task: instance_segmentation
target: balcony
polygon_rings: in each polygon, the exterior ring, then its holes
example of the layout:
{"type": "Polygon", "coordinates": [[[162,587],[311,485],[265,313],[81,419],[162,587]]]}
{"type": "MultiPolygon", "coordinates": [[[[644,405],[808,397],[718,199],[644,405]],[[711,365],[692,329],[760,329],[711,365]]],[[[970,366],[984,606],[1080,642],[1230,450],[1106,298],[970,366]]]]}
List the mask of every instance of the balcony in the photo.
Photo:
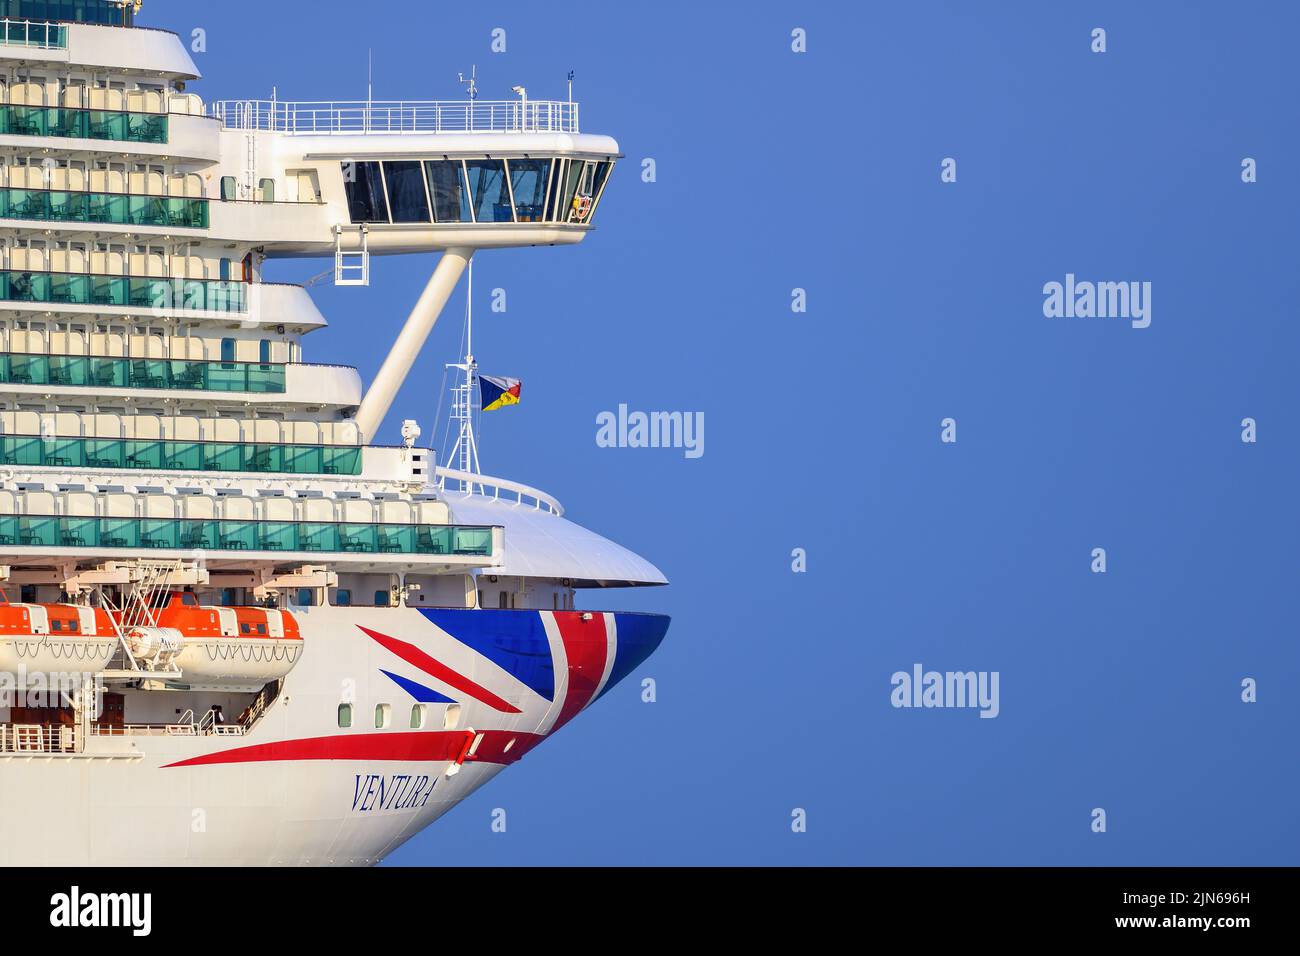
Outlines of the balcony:
{"type": "Polygon", "coordinates": [[[149,359],[8,353],[0,355],[0,384],[131,389],[156,389],[192,391],[262,393],[285,393],[287,365],[178,359],[149,359]]]}
{"type": "Polygon", "coordinates": [[[63,24],[22,19],[13,19],[5,18],[0,21],[0,45],[45,49],[67,49],[67,26],[63,24]]]}
{"type": "Polygon", "coordinates": [[[0,272],[0,301],[143,308],[165,311],[189,310],[219,312],[243,312],[247,311],[248,285],[243,282],[178,278],[102,275],[82,273],[60,273],[10,270],[0,272]]]}
{"type": "Polygon", "coordinates": [[[0,135],[16,135],[160,144],[167,143],[169,118],[166,114],[9,104],[0,106],[0,135]]]}
{"type": "Polygon", "coordinates": [[[209,105],[209,115],[219,119],[226,129],[275,131],[294,135],[440,133],[465,132],[549,132],[578,133],[578,104],[572,102],[522,99],[506,101],[410,101],[290,102],[274,100],[244,100],[215,102],[209,105]]]}
{"type": "Polygon", "coordinates": [[[308,522],[200,519],[12,515],[0,517],[0,545],[27,548],[98,548],[116,550],[202,550],[216,552],[312,552],[324,554],[427,555],[492,558],[495,538],[492,527],[334,522],[308,522]]]}
{"type": "Polygon", "coordinates": [[[206,199],[146,195],[4,188],[0,190],[0,218],[5,218],[64,223],[122,225],[168,228],[208,229],[210,224],[209,203],[206,199]]]}
{"type": "Polygon", "coordinates": [[[116,0],[78,0],[74,3],[64,0],[12,0],[8,5],[18,16],[50,20],[68,20],[80,23],[119,26],[131,26],[134,22],[135,12],[134,5],[116,0]]]}
{"type": "Polygon", "coordinates": [[[230,443],[183,440],[61,437],[50,438],[26,435],[2,435],[0,439],[0,462],[8,466],[27,467],[112,469],[136,469],[170,471],[337,475],[349,476],[362,474],[362,449],[357,446],[343,446],[249,443],[230,443]]]}

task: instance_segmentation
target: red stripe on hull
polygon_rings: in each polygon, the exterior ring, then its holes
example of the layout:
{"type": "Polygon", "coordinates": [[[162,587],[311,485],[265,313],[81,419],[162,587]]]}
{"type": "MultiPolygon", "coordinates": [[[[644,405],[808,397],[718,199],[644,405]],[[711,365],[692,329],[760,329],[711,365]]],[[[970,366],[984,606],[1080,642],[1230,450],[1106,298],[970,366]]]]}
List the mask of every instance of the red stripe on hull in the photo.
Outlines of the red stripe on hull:
{"type": "Polygon", "coordinates": [[[178,767],[236,763],[304,760],[450,761],[457,760],[475,735],[467,730],[459,731],[347,734],[267,743],[236,748],[179,761],[165,766],[178,767]]]}
{"type": "Polygon", "coordinates": [[[382,634],[358,625],[362,631],[392,653],[444,683],[503,713],[518,714],[520,710],[498,696],[431,657],[413,644],[382,634]]]}
{"type": "Polygon", "coordinates": [[[554,617],[565,649],[568,665],[568,688],[560,714],[551,729],[552,733],[576,716],[594,697],[604,673],[609,649],[604,614],[590,614],[586,621],[583,612],[555,612],[554,617]]]}

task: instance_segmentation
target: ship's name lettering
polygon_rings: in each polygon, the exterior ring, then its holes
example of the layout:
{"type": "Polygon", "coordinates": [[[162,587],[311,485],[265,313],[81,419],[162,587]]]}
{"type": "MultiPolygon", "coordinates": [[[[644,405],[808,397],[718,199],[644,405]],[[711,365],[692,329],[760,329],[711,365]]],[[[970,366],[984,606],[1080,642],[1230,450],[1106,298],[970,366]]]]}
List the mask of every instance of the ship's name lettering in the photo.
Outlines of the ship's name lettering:
{"type": "Polygon", "coordinates": [[[426,805],[438,779],[425,775],[413,775],[355,774],[352,810],[357,813],[385,810],[397,810],[422,807],[426,805]]]}

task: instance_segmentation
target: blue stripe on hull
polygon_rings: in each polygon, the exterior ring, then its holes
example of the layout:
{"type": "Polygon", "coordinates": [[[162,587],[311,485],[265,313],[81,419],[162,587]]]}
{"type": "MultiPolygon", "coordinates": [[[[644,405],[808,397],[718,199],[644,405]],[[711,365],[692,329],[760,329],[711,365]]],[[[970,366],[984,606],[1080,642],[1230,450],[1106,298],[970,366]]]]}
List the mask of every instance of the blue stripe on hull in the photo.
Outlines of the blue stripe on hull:
{"type": "Polygon", "coordinates": [[[484,609],[478,610],[420,608],[421,613],[440,629],[493,662],[548,701],[554,700],[555,678],[549,643],[538,611],[484,609]]]}
{"type": "Polygon", "coordinates": [[[649,657],[663,641],[671,619],[666,615],[631,613],[615,613],[617,632],[617,643],[614,664],[607,682],[600,696],[604,695],[649,657]]]}

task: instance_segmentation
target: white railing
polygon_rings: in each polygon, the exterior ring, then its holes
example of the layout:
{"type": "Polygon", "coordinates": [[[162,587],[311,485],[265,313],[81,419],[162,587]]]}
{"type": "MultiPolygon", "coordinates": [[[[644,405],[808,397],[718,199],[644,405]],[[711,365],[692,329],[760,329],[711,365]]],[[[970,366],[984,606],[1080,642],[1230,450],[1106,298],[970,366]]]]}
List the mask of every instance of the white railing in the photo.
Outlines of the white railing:
{"type": "Polygon", "coordinates": [[[302,135],[484,132],[579,132],[577,102],[520,99],[511,101],[285,102],[273,100],[242,100],[213,102],[208,105],[209,115],[220,120],[227,129],[264,130],[302,135]]]}
{"type": "Polygon", "coordinates": [[[196,725],[187,723],[177,723],[175,724],[126,724],[122,725],[92,724],[90,731],[91,737],[147,736],[198,736],[196,725]]]}
{"type": "Polygon", "coordinates": [[[11,45],[45,49],[61,49],[67,46],[67,27],[60,24],[38,21],[5,18],[0,20],[0,45],[11,45]]]}
{"type": "Polygon", "coordinates": [[[72,726],[23,724],[0,725],[0,753],[32,754],[49,753],[73,753],[77,751],[76,728],[72,726]]]}
{"type": "Polygon", "coordinates": [[[435,471],[435,483],[446,493],[455,494],[455,489],[447,489],[447,482],[459,483],[459,490],[466,494],[474,494],[526,507],[530,507],[559,516],[564,515],[564,509],[558,500],[545,492],[517,482],[449,468],[437,467],[435,471]]]}

